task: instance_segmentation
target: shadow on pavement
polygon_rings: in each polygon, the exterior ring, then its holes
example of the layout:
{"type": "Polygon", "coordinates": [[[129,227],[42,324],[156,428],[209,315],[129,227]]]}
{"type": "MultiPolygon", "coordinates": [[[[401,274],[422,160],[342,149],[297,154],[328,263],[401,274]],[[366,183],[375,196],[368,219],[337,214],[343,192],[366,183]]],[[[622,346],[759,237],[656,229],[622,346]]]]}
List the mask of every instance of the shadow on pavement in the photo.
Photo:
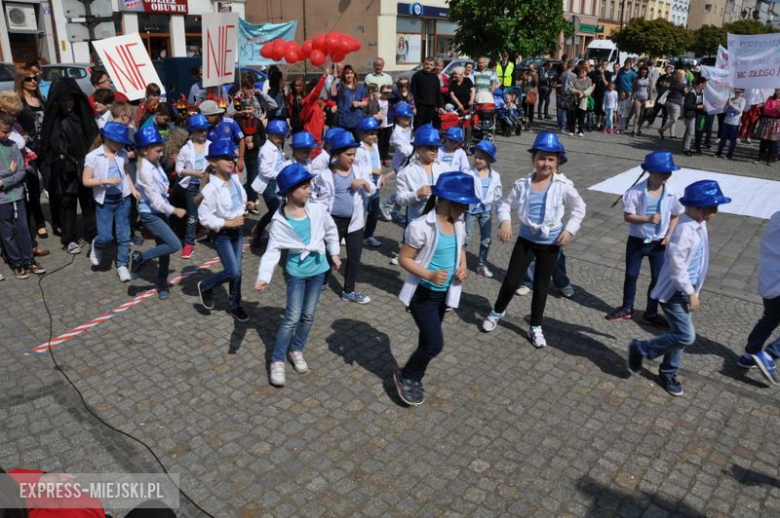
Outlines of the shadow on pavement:
{"type": "Polygon", "coordinates": [[[604,373],[624,379],[629,377],[626,365],[626,358],[591,336],[593,335],[614,340],[614,336],[597,331],[589,327],[568,323],[545,316],[545,328],[553,332],[545,333],[549,346],[572,356],[578,356],[589,360],[604,373]]]}
{"type": "Polygon", "coordinates": [[[577,483],[578,490],[583,494],[591,497],[592,501],[586,515],[591,516],[679,516],[702,518],[706,515],[683,503],[674,501],[645,491],[634,490],[630,492],[621,490],[613,486],[608,486],[586,475],[579,479],[577,483]]]}
{"type": "Polygon", "coordinates": [[[730,470],[723,470],[723,474],[732,477],[743,485],[752,487],[757,486],[769,486],[780,487],[780,481],[775,477],[747,468],[745,468],[737,464],[732,464],[732,465],[730,470]]]}

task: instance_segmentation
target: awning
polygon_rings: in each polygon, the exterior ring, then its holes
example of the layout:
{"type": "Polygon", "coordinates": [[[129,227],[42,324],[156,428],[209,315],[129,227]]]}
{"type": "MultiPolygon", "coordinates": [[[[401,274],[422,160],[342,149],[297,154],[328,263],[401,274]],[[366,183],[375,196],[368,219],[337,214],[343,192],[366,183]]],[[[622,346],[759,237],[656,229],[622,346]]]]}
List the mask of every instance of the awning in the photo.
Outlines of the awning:
{"type": "Polygon", "coordinates": [[[604,33],[604,25],[586,24],[582,23],[579,32],[589,34],[604,33]]]}

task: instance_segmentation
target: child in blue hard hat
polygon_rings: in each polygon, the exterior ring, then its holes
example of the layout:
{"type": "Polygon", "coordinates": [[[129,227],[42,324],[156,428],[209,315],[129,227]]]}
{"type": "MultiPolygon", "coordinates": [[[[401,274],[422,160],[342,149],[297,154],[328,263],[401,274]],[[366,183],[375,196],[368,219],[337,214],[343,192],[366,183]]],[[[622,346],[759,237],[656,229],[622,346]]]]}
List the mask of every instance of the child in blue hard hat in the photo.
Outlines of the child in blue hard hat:
{"type": "Polygon", "coordinates": [[[250,319],[241,306],[241,293],[244,211],[254,204],[247,201],[247,194],[240,182],[239,175],[233,173],[238,159],[234,145],[230,142],[222,140],[210,143],[207,156],[213,172],[210,181],[203,189],[201,202],[198,208],[198,217],[202,225],[212,232],[212,242],[218,254],[224,270],[209,277],[197,284],[201,305],[209,311],[214,308],[213,289],[221,284],[229,283],[229,312],[238,322],[245,322],[250,319]]]}
{"type": "Polygon", "coordinates": [[[647,257],[650,263],[651,281],[648,290],[647,306],[640,321],[645,324],[668,329],[668,324],[662,315],[658,314],[658,301],[650,297],[664,262],[665,249],[684,209],[679,202],[679,194],[667,188],[666,184],[673,172],[680,169],[674,162],[671,152],[665,151],[655,151],[646,156],[641,168],[649,175],[647,179],[633,186],[623,195],[622,204],[625,222],[629,223],[629,234],[626,246],[626,266],[622,306],[606,315],[606,319],[612,321],[632,320],[634,314],[633,306],[637,282],[640,272],[643,258],[647,257]]]}
{"type": "Polygon", "coordinates": [[[473,176],[460,172],[448,172],[438,177],[420,217],[412,220],[406,229],[404,241],[399,257],[399,264],[408,274],[398,297],[408,308],[419,330],[419,338],[417,347],[404,366],[396,369],[394,377],[397,392],[402,401],[413,406],[420,405],[424,400],[422,381],[429,363],[444,349],[442,322],[447,307],[458,308],[462,285],[467,276],[466,258],[464,249],[465,231],[462,215],[470,204],[478,203],[473,176]]]}
{"type": "Polygon", "coordinates": [[[339,245],[339,233],[326,205],[309,201],[311,196],[310,184],[315,175],[299,164],[290,164],[281,171],[277,178],[279,195],[285,200],[280,210],[273,215],[268,248],[261,260],[255,287],[260,293],[266,289],[283,250],[287,250],[288,254],[285,266],[287,291],[287,302],[285,314],[277,335],[270,363],[270,383],[279,387],[286,385],[285,363],[288,356],[297,372],[303,374],[309,372],[309,367],[304,358],[303,353],[315,316],[316,309],[326,274],[330,268],[328,256],[336,269],[340,268],[339,245]]]}
{"type": "Polygon", "coordinates": [[[506,312],[506,308],[520,286],[525,271],[532,259],[536,259],[531,307],[531,319],[528,337],[533,347],[542,348],[547,345],[542,326],[548,291],[548,285],[562,247],[566,246],[579,229],[585,215],[586,206],[573,184],[558,168],[567,161],[564,148],[555,133],[545,132],[537,135],[533,146],[528,150],[532,155],[533,172],[515,182],[510,193],[499,203],[498,214],[500,224],[498,236],[504,242],[508,242],[512,236],[511,210],[515,209],[520,222],[519,235],[512,253],[506,275],[493,308],[482,324],[482,329],[486,332],[493,331],[506,312]],[[569,219],[564,226],[563,220],[567,209],[570,214],[569,219]]]}
{"type": "Polygon", "coordinates": [[[284,166],[285,158],[282,146],[290,129],[285,121],[280,119],[272,119],[266,129],[267,138],[260,151],[259,162],[259,173],[251,185],[252,189],[262,196],[267,208],[267,212],[258,222],[254,230],[254,235],[251,246],[257,249],[262,248],[262,242],[267,236],[265,232],[268,224],[281,203],[276,191],[276,177],[284,166]]]}
{"type": "Polygon", "coordinates": [[[471,167],[469,163],[467,155],[463,149],[464,133],[462,128],[458,127],[450,127],[444,134],[444,144],[439,150],[438,156],[437,160],[443,164],[448,171],[455,171],[468,172],[471,167]]]}
{"type": "Polygon", "coordinates": [[[107,122],[101,130],[102,144],[87,155],[82,176],[82,184],[93,189],[98,233],[91,244],[90,259],[93,266],[99,266],[102,260],[102,252],[113,239],[114,227],[116,231],[117,249],[116,267],[118,276],[121,282],[127,282],[132,278],[128,269],[130,256],[131,233],[130,216],[132,197],[139,199],[140,195],[127,171],[128,158],[125,146],[132,144],[128,136],[128,127],[117,122],[107,122]]]}
{"type": "Polygon", "coordinates": [[[375,117],[364,117],[360,122],[358,130],[361,139],[361,143],[356,152],[355,165],[364,169],[369,175],[376,188],[375,192],[365,200],[366,222],[363,242],[365,246],[374,247],[381,247],[381,242],[374,235],[380,214],[380,190],[384,183],[380,153],[378,145],[378,132],[381,126],[375,117]]]}
{"type": "Polygon", "coordinates": [[[496,149],[493,143],[486,140],[483,140],[469,150],[474,156],[474,166],[467,172],[474,178],[475,194],[480,201],[470,206],[465,215],[466,237],[466,246],[470,243],[476,227],[478,224],[480,237],[477,273],[487,278],[492,278],[493,274],[487,264],[487,257],[491,241],[492,215],[493,204],[498,202],[503,196],[500,175],[491,165],[496,162],[496,149]]]}
{"type": "Polygon", "coordinates": [[[694,343],[696,336],[691,314],[700,308],[700,294],[709,265],[709,245],[707,223],[717,214],[719,205],[728,203],[732,200],[724,196],[717,182],[710,180],[700,180],[686,187],[684,195],[679,201],[686,209],[671,237],[665,253],[665,260],[651,297],[658,300],[661,304],[670,328],[669,332],[650,340],[632,340],[628,350],[628,368],[631,373],[638,373],[641,369],[643,359],[652,359],[663,356],[659,371],[661,385],[670,395],[677,396],[683,395],[683,386],[676,377],[685,348],[694,343]]]}
{"type": "Polygon", "coordinates": [[[210,126],[203,114],[196,114],[188,117],[187,122],[190,138],[178,153],[175,168],[177,175],[181,178],[177,187],[184,191],[187,210],[187,217],[182,255],[182,259],[191,259],[195,246],[198,221],[198,209],[196,198],[200,191],[201,186],[208,164],[207,157],[210,141],[207,140],[207,133],[210,126]]]}
{"type": "Polygon", "coordinates": [[[328,143],[337,133],[345,131],[341,128],[335,127],[331,127],[326,130],[322,145],[322,150],[312,161],[312,166],[311,173],[318,174],[324,169],[329,167],[331,156],[328,150],[328,143]]]}
{"type": "Polygon", "coordinates": [[[313,172],[313,163],[309,156],[317,145],[315,138],[310,132],[303,131],[293,134],[291,140],[292,156],[284,162],[283,167],[296,163],[301,165],[311,172],[313,172]]]}

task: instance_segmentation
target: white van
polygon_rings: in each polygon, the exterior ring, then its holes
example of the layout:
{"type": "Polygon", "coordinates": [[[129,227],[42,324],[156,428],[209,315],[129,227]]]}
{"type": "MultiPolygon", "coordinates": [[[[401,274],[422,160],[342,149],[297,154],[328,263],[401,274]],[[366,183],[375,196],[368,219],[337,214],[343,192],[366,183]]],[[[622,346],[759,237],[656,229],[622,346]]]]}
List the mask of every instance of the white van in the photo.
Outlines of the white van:
{"type": "Polygon", "coordinates": [[[622,67],[627,58],[636,56],[637,55],[624,52],[619,52],[617,45],[612,40],[604,39],[597,39],[590,42],[586,50],[584,58],[588,60],[592,59],[594,63],[599,63],[602,59],[607,59],[611,65],[617,62],[622,67]]]}

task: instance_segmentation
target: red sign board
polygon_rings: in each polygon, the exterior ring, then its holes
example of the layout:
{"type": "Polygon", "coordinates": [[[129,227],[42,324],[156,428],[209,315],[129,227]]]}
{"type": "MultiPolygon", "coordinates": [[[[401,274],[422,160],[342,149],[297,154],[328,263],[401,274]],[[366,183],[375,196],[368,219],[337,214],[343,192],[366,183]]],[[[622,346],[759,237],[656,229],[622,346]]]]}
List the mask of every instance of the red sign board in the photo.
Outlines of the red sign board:
{"type": "Polygon", "coordinates": [[[132,12],[141,12],[163,14],[188,14],[188,0],[120,0],[120,10],[132,12]]]}

